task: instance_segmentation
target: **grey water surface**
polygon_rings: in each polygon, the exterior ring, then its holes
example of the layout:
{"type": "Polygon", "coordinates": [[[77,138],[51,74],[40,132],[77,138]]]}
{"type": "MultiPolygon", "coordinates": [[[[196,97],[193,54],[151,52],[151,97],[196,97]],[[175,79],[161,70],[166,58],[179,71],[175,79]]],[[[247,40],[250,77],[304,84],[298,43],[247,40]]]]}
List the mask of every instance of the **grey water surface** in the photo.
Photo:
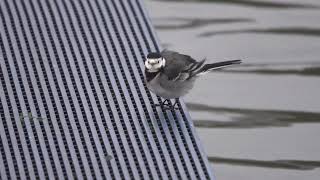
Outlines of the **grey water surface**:
{"type": "Polygon", "coordinates": [[[217,180],[302,180],[318,180],[320,176],[320,29],[320,1],[314,0],[194,0],[159,1],[145,0],[149,14],[158,34],[158,38],[164,47],[188,54],[197,59],[207,58],[208,62],[241,58],[244,63],[240,66],[210,73],[198,81],[193,91],[184,98],[190,111],[193,120],[213,168],[217,180]]]}

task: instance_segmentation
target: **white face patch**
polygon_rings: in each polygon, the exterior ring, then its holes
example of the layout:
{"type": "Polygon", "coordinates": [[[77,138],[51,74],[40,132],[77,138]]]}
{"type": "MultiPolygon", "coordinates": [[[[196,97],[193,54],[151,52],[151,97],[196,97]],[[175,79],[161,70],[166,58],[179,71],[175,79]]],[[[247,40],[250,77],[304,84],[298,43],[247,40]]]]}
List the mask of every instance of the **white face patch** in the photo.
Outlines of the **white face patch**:
{"type": "Polygon", "coordinates": [[[151,72],[158,72],[160,69],[161,68],[165,66],[165,60],[164,58],[150,59],[152,58],[148,59],[148,57],[145,62],[145,66],[148,71],[151,72]]]}

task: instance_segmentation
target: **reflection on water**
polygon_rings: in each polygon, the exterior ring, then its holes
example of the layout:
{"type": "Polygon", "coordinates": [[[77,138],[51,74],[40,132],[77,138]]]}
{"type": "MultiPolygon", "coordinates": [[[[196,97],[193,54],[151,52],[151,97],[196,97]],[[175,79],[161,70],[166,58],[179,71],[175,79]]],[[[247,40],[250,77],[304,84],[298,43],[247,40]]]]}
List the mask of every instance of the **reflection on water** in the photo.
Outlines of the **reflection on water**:
{"type": "Polygon", "coordinates": [[[282,35],[280,34],[287,35],[295,35],[312,36],[319,37],[320,35],[320,28],[311,28],[295,27],[291,27],[289,28],[277,28],[257,29],[252,29],[232,30],[215,31],[211,32],[204,32],[200,34],[199,33],[199,37],[206,37],[218,35],[227,35],[248,33],[265,34],[277,34],[282,35]]]}
{"type": "Polygon", "coordinates": [[[309,76],[320,76],[320,62],[304,62],[303,64],[299,63],[292,63],[288,62],[286,63],[281,63],[283,64],[278,63],[256,64],[251,64],[249,63],[240,65],[236,68],[222,69],[219,71],[215,71],[211,73],[214,73],[220,72],[229,73],[251,73],[255,74],[274,75],[288,75],[309,76]]]}
{"type": "Polygon", "coordinates": [[[203,128],[246,128],[269,127],[279,127],[290,126],[297,123],[320,123],[320,113],[299,112],[295,111],[286,111],[264,110],[243,109],[231,108],[214,107],[210,106],[201,104],[187,103],[187,107],[192,111],[202,111],[209,112],[215,114],[222,114],[232,117],[230,121],[225,122],[216,120],[205,120],[195,119],[194,124],[196,127],[203,128]],[[236,115],[238,116],[231,116],[236,115]]]}
{"type": "Polygon", "coordinates": [[[312,170],[316,168],[320,168],[320,161],[313,161],[293,160],[280,160],[268,161],[262,160],[242,159],[227,158],[219,157],[212,157],[214,156],[208,157],[208,159],[215,164],[227,164],[232,165],[251,166],[269,168],[289,169],[302,170],[312,170]]]}
{"type": "Polygon", "coordinates": [[[190,18],[181,18],[177,17],[175,18],[165,19],[161,18],[157,19],[154,19],[155,22],[163,20],[165,20],[168,22],[170,22],[167,24],[163,24],[155,25],[155,28],[161,30],[176,30],[181,29],[196,28],[205,26],[210,25],[226,24],[237,23],[241,23],[246,22],[246,23],[250,22],[254,22],[254,20],[253,19],[245,18],[214,18],[210,19],[190,18]],[[181,21],[184,23],[182,24],[177,24],[179,23],[172,24],[171,21],[175,22],[177,21],[181,21]]]}
{"type": "MultiPolygon", "coordinates": [[[[244,6],[250,6],[260,8],[274,8],[279,9],[286,8],[284,9],[293,8],[318,8],[320,7],[316,5],[297,3],[289,3],[276,1],[276,2],[269,1],[265,1],[243,0],[175,0],[173,1],[195,2],[204,2],[221,3],[232,4],[244,6]]],[[[171,1],[173,0],[160,0],[163,1],[171,1]]]]}
{"type": "Polygon", "coordinates": [[[291,75],[310,76],[320,76],[320,67],[305,67],[307,68],[297,69],[262,69],[244,70],[221,70],[222,72],[239,73],[250,73],[259,74],[278,75],[291,75]]]}

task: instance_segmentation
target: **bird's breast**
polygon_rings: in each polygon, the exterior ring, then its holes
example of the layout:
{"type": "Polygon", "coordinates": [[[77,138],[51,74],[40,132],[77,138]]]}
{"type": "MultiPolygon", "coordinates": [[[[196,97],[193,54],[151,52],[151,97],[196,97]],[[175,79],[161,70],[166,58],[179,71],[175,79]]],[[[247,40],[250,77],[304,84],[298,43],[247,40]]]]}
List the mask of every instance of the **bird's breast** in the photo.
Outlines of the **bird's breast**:
{"type": "Polygon", "coordinates": [[[168,80],[168,78],[167,76],[160,73],[161,74],[156,75],[153,79],[147,82],[147,87],[154,93],[164,98],[168,99],[177,98],[182,96],[188,93],[189,91],[193,86],[193,81],[183,81],[185,82],[179,81],[174,81],[168,80]]]}

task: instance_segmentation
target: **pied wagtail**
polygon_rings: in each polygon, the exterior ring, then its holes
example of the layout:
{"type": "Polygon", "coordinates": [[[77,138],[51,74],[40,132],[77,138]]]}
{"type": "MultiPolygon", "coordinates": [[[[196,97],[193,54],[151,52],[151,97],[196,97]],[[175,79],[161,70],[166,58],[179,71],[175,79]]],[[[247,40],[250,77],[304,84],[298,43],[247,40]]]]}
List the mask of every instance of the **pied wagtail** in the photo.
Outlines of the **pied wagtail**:
{"type": "Polygon", "coordinates": [[[178,98],[188,93],[192,88],[197,77],[215,69],[219,69],[228,66],[241,63],[241,60],[232,60],[214,63],[210,64],[206,64],[204,59],[198,62],[191,57],[187,55],[181,54],[177,52],[166,50],[164,50],[160,53],[152,52],[147,55],[147,59],[145,61],[145,73],[146,83],[149,90],[165,99],[161,104],[157,104],[157,106],[163,106],[170,107],[170,100],[174,98],[175,102],[171,108],[174,108],[177,104],[178,98]]]}

